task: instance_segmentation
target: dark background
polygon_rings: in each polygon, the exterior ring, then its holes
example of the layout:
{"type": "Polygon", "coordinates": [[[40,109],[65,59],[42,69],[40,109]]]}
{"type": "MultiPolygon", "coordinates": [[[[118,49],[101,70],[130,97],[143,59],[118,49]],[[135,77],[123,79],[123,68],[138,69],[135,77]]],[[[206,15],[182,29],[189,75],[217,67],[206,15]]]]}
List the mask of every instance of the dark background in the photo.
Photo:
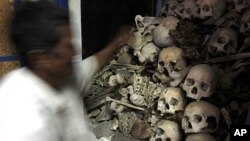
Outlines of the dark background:
{"type": "Polygon", "coordinates": [[[83,59],[95,53],[107,45],[110,41],[121,25],[127,24],[134,25],[134,17],[138,14],[145,16],[153,16],[154,14],[155,0],[85,0],[81,2],[82,12],[82,29],[83,49],[82,47],[83,53],[83,59]]]}

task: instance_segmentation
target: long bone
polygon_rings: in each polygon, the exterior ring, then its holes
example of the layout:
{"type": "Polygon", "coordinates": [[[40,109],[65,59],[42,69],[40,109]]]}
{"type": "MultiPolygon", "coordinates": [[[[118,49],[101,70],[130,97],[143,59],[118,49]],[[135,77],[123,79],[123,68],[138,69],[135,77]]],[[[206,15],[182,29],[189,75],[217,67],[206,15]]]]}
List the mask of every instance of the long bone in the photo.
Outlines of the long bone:
{"type": "Polygon", "coordinates": [[[120,101],[109,97],[108,95],[106,98],[106,101],[110,101],[115,102],[122,105],[135,109],[142,111],[146,110],[145,109],[141,107],[135,106],[131,104],[123,102],[120,101]]]}
{"type": "Polygon", "coordinates": [[[250,58],[250,52],[247,52],[243,53],[239,53],[234,55],[219,57],[210,59],[209,62],[212,63],[218,63],[231,61],[236,60],[250,58]]]}

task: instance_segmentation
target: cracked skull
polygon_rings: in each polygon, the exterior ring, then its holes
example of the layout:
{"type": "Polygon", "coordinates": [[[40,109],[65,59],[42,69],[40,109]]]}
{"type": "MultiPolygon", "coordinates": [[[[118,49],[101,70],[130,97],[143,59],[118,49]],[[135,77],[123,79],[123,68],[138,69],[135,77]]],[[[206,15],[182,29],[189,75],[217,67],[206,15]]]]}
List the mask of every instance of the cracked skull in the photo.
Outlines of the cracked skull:
{"type": "Polygon", "coordinates": [[[198,64],[200,65],[193,66],[188,73],[183,85],[184,92],[185,90],[187,94],[186,96],[193,99],[199,100],[202,98],[206,98],[211,96],[214,91],[215,87],[215,75],[214,71],[209,65],[205,64],[198,64]]]}
{"type": "Polygon", "coordinates": [[[214,56],[219,55],[229,55],[235,53],[236,53],[238,38],[236,31],[230,28],[223,28],[219,29],[215,32],[212,35],[210,40],[208,44],[208,50],[209,54],[214,56]]]}
{"type": "Polygon", "coordinates": [[[185,97],[182,90],[178,87],[169,87],[165,89],[160,95],[157,106],[157,110],[160,111],[160,112],[162,116],[167,113],[172,114],[174,114],[179,111],[184,111],[184,110],[186,103],[185,97]]]}
{"type": "Polygon", "coordinates": [[[182,129],[186,132],[184,133],[189,133],[208,132],[215,132],[215,131],[218,127],[220,115],[220,112],[218,108],[212,104],[209,103],[205,101],[196,101],[188,104],[185,110],[184,115],[182,121],[182,129]]]}
{"type": "Polygon", "coordinates": [[[183,50],[177,47],[173,46],[171,47],[170,47],[162,49],[160,53],[159,54],[158,60],[157,71],[161,74],[163,74],[172,79],[170,83],[171,86],[177,86],[184,78],[186,74],[188,69],[187,70],[186,62],[183,57],[183,50]]]}
{"type": "Polygon", "coordinates": [[[155,131],[156,129],[156,135],[149,140],[151,141],[181,141],[182,137],[181,130],[179,124],[173,121],[167,120],[163,120],[159,121],[157,125],[155,131]]]}
{"type": "Polygon", "coordinates": [[[174,36],[173,38],[170,34],[169,35],[170,30],[176,30],[177,25],[179,21],[176,17],[172,16],[169,16],[165,18],[161,21],[163,22],[155,28],[153,34],[153,40],[156,45],[163,48],[163,47],[167,47],[172,46],[175,42],[174,36]]]}

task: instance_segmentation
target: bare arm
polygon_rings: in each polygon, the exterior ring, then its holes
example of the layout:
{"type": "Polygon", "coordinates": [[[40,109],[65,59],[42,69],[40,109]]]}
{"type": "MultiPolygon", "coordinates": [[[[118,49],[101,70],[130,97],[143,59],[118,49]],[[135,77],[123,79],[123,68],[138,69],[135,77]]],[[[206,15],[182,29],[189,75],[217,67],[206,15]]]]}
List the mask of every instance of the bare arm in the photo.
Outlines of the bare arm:
{"type": "Polygon", "coordinates": [[[123,45],[126,44],[130,36],[130,31],[131,27],[129,26],[122,26],[116,35],[108,45],[103,49],[95,54],[96,58],[97,56],[98,62],[98,70],[100,69],[108,62],[112,55],[116,50],[117,49],[123,45]]]}

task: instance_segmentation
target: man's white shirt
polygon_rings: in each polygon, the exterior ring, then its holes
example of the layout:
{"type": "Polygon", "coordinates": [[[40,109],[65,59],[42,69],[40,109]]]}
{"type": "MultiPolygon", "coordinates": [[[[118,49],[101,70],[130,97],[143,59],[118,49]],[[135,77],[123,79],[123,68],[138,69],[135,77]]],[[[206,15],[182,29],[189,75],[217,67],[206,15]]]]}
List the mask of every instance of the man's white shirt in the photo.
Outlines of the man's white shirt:
{"type": "MultiPolygon", "coordinates": [[[[82,61],[75,61],[75,75],[68,85],[64,87],[61,91],[57,91],[50,86],[26,68],[21,68],[13,71],[7,75],[1,80],[0,89],[0,141],[96,141],[97,139],[88,127],[88,123],[84,113],[82,98],[80,98],[80,91],[86,91],[90,85],[94,74],[96,73],[98,66],[98,62],[96,57],[92,56],[82,61]]],[[[80,60],[79,55],[73,60],[80,60]]]]}

